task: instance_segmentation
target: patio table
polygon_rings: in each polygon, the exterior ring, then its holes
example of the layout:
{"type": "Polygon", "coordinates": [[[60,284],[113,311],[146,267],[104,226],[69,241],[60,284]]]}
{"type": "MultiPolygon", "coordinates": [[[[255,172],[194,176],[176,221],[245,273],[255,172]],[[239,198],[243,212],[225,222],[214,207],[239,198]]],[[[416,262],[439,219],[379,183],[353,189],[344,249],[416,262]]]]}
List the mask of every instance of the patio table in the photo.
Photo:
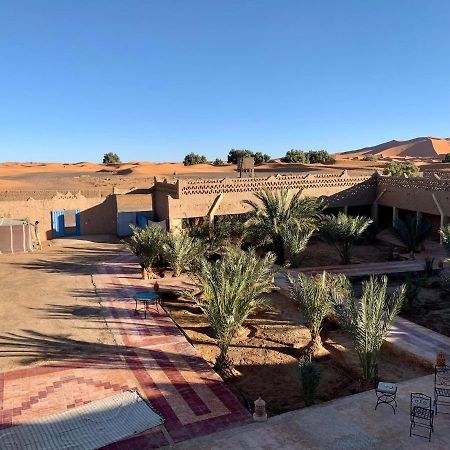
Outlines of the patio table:
{"type": "Polygon", "coordinates": [[[139,312],[138,311],[138,305],[143,303],[144,315],[145,320],[147,313],[152,302],[156,307],[159,313],[160,297],[156,292],[142,292],[144,293],[139,293],[134,296],[134,299],[136,304],[135,309],[135,313],[139,312]]]}

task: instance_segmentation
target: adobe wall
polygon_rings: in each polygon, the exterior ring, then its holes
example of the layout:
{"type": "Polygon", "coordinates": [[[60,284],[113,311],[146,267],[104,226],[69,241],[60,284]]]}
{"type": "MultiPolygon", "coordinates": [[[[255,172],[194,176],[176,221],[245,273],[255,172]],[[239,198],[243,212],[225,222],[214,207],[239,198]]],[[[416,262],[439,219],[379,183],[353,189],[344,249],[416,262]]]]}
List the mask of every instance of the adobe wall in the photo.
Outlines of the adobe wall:
{"type": "MultiPolygon", "coordinates": [[[[266,188],[273,190],[289,189],[292,195],[302,189],[303,196],[326,197],[327,204],[331,207],[364,205],[373,203],[376,193],[376,178],[371,175],[353,177],[345,171],[338,175],[331,173],[280,176],[274,176],[266,178],[248,178],[244,179],[236,178],[212,179],[180,180],[170,186],[170,196],[159,193],[159,184],[155,184],[156,209],[159,217],[166,213],[164,208],[168,207],[168,216],[173,219],[204,217],[214,211],[214,215],[238,214],[248,212],[251,208],[242,201],[247,200],[255,200],[254,193],[266,188]],[[160,204],[160,197],[166,197],[168,205],[160,204]]],[[[167,190],[168,181],[163,188],[167,190]]]]}
{"type": "Polygon", "coordinates": [[[38,191],[6,191],[0,192],[0,217],[19,219],[29,219],[33,224],[36,220],[40,222],[41,240],[52,239],[51,211],[66,209],[80,209],[80,217],[81,234],[116,234],[116,201],[112,191],[87,190],[76,192],[38,191]]]}
{"type": "Polygon", "coordinates": [[[436,202],[438,203],[445,216],[450,216],[450,179],[422,178],[410,178],[379,176],[377,188],[377,195],[381,196],[378,201],[379,205],[394,207],[436,215],[440,215],[440,211],[436,202]]]}

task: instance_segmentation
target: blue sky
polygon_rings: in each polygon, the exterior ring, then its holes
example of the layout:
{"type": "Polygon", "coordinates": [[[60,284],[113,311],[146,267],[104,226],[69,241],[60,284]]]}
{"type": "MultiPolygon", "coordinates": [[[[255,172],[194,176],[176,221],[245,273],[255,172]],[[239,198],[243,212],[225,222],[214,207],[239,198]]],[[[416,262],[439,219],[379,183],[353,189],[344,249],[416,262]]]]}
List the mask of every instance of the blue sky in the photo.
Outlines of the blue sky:
{"type": "Polygon", "coordinates": [[[377,144],[392,139],[405,139],[426,135],[450,137],[450,2],[443,0],[304,1],[300,0],[212,0],[202,1],[140,0],[1,0],[0,8],[0,161],[98,161],[107,150],[117,152],[123,160],[165,161],[181,160],[186,153],[193,151],[211,158],[225,158],[230,148],[247,148],[279,157],[292,148],[323,148],[333,152],[377,144]]]}

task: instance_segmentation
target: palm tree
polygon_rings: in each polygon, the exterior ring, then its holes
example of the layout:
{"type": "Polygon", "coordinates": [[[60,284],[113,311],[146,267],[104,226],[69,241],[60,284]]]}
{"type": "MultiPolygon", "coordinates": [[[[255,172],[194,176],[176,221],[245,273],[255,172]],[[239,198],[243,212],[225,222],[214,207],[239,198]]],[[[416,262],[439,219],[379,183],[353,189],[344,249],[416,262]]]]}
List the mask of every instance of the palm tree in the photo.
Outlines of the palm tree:
{"type": "Polygon", "coordinates": [[[335,310],[342,323],[352,335],[353,341],[360,360],[364,380],[369,383],[373,380],[374,370],[377,363],[380,349],[396,317],[400,311],[405,298],[405,285],[400,286],[391,296],[387,296],[387,276],[379,278],[371,277],[362,284],[362,294],[360,299],[356,299],[353,295],[350,283],[347,279],[346,296],[338,298],[335,304],[335,310]]]}
{"type": "Polygon", "coordinates": [[[178,277],[181,273],[194,269],[196,264],[200,261],[204,254],[206,246],[201,240],[191,237],[188,233],[183,232],[179,233],[168,233],[165,241],[163,245],[163,251],[164,257],[172,270],[175,277],[178,277]]]}
{"type": "Polygon", "coordinates": [[[314,230],[313,229],[307,230],[303,230],[297,227],[293,226],[287,226],[282,228],[281,234],[283,242],[284,253],[291,267],[298,267],[300,263],[300,258],[301,254],[305,249],[312,234],[314,230]]]}
{"type": "Polygon", "coordinates": [[[289,201],[289,190],[272,191],[268,189],[263,190],[254,194],[259,202],[248,200],[243,201],[252,207],[254,213],[247,223],[248,230],[247,235],[254,240],[255,244],[260,246],[270,244],[272,245],[277,257],[276,263],[280,264],[284,264],[285,260],[285,250],[283,238],[283,231],[291,227],[304,232],[316,229],[318,222],[322,216],[322,212],[325,205],[321,199],[308,197],[300,198],[302,190],[298,191],[289,201]]]}
{"type": "Polygon", "coordinates": [[[356,216],[354,217],[340,212],[337,216],[333,215],[325,216],[320,227],[320,232],[324,240],[328,243],[335,246],[341,258],[342,264],[349,264],[351,261],[351,251],[354,244],[362,235],[372,222],[372,220],[364,216],[356,216]]]}
{"type": "Polygon", "coordinates": [[[337,276],[328,273],[324,271],[322,274],[310,276],[300,273],[295,280],[289,275],[285,276],[288,282],[291,299],[300,304],[305,315],[306,323],[311,335],[311,341],[308,347],[307,353],[313,357],[322,349],[321,332],[323,320],[332,312],[334,300],[340,296],[344,291],[347,285],[345,276],[341,275],[337,276]]]}
{"type": "Polygon", "coordinates": [[[195,300],[206,316],[215,333],[220,352],[215,363],[215,369],[226,373],[231,368],[231,364],[227,357],[227,353],[232,339],[241,325],[246,320],[252,309],[265,303],[264,294],[274,289],[273,280],[274,274],[272,267],[275,257],[270,252],[262,259],[258,258],[253,250],[245,252],[233,248],[223,259],[212,262],[203,259],[202,267],[197,276],[200,289],[203,290],[203,297],[196,296],[195,300]]]}
{"type": "Polygon", "coordinates": [[[144,228],[139,228],[130,224],[132,231],[132,237],[122,242],[131,250],[133,254],[137,256],[142,270],[143,277],[151,275],[152,271],[151,268],[156,261],[162,257],[163,247],[166,237],[166,233],[160,226],[151,226],[144,228]]]}
{"type": "Polygon", "coordinates": [[[417,252],[420,245],[429,237],[432,232],[434,227],[431,223],[418,218],[414,215],[408,215],[404,219],[396,218],[394,225],[394,232],[405,245],[410,252],[417,252]]]}

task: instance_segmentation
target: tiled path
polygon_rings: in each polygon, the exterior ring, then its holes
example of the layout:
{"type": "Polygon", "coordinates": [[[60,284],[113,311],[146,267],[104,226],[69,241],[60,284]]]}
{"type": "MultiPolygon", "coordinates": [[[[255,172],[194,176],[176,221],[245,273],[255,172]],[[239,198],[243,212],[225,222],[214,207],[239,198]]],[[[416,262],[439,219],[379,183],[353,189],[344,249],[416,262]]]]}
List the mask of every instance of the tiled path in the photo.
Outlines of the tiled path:
{"type": "MultiPolygon", "coordinates": [[[[138,278],[138,267],[133,257],[125,253],[113,261],[99,265],[100,269],[92,278],[107,310],[106,320],[117,341],[117,346],[107,352],[103,349],[97,358],[84,359],[13,371],[0,374],[0,424],[2,428],[27,422],[38,416],[57,413],[76,406],[130,389],[137,389],[166,420],[166,429],[175,442],[216,431],[229,426],[249,422],[251,417],[228,389],[220,378],[196,352],[164,310],[152,310],[145,321],[142,315],[134,315],[133,295],[140,290],[148,290],[149,283],[138,278]]],[[[137,449],[152,448],[168,443],[163,434],[158,432],[109,447],[137,449]]]]}
{"type": "MultiPolygon", "coordinates": [[[[410,392],[421,392],[432,396],[433,388],[433,374],[398,384],[397,398],[398,406],[395,416],[389,406],[381,405],[374,411],[376,400],[374,391],[369,391],[276,416],[263,423],[255,423],[177,444],[175,450],[239,450],[254,449],[277,450],[404,450],[448,450],[450,446],[450,413],[450,408],[442,407],[434,422],[435,429],[430,443],[422,437],[409,437],[409,426],[410,392]]],[[[417,433],[427,433],[416,426],[417,433]]]]}

